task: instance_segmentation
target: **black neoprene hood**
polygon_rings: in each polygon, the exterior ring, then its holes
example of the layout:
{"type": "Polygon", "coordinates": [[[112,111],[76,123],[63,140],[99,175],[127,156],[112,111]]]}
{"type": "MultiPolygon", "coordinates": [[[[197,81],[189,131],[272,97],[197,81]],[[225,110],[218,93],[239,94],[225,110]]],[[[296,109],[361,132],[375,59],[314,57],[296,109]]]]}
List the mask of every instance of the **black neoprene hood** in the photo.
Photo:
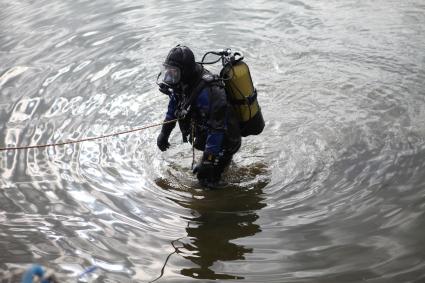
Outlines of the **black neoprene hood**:
{"type": "Polygon", "coordinates": [[[190,48],[183,46],[177,45],[176,47],[172,48],[168,54],[164,64],[179,67],[181,70],[182,76],[181,81],[188,83],[193,79],[193,75],[197,68],[194,55],[190,48]]]}

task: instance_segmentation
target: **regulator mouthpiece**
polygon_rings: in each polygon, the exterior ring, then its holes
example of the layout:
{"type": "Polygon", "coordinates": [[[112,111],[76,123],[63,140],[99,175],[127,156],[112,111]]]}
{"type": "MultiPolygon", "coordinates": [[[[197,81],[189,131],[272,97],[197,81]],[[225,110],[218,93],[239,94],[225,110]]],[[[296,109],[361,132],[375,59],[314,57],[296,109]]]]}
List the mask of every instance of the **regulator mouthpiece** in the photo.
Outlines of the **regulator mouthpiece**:
{"type": "Polygon", "coordinates": [[[172,90],[169,86],[164,83],[157,83],[157,84],[159,87],[159,91],[166,95],[170,96],[172,94],[172,90]]]}

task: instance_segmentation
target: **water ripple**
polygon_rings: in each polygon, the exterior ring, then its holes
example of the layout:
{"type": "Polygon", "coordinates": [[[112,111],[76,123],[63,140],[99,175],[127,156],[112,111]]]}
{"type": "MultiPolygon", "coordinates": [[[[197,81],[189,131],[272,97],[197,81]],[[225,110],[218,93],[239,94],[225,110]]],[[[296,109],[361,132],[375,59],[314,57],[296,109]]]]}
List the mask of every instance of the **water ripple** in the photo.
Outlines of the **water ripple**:
{"type": "Polygon", "coordinates": [[[243,52],[256,85],[266,124],[263,135],[246,138],[224,177],[229,184],[225,190],[202,190],[191,171],[192,154],[190,145],[181,143],[181,135],[176,130],[170,137],[171,148],[163,154],[155,148],[157,129],[61,147],[0,152],[0,277],[12,278],[33,262],[54,268],[59,278],[70,281],[88,266],[96,265],[100,268],[92,277],[93,282],[147,282],[157,279],[173,282],[224,280],[251,282],[420,282],[424,277],[424,205],[425,111],[423,46],[424,42],[424,6],[416,1],[382,1],[366,3],[351,0],[322,2],[308,1],[189,1],[146,1],[140,5],[125,1],[28,2],[17,1],[0,4],[3,22],[9,23],[0,36],[2,65],[0,72],[0,146],[43,144],[97,136],[148,125],[163,120],[167,97],[157,92],[155,82],[157,72],[169,49],[180,42],[192,47],[198,60],[206,50],[230,47],[243,52]]]}

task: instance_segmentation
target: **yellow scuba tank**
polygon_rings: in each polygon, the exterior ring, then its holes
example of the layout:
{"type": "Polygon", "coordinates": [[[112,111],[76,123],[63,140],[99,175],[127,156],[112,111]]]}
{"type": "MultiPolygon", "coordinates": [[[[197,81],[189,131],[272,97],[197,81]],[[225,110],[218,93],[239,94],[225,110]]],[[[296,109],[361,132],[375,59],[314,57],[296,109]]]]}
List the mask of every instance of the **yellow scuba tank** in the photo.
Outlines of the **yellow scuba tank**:
{"type": "Polygon", "coordinates": [[[258,135],[263,131],[265,124],[257,98],[257,92],[253,84],[248,65],[242,61],[243,56],[238,53],[234,53],[229,59],[223,62],[224,67],[221,72],[221,76],[225,83],[225,88],[231,102],[239,119],[241,134],[244,137],[251,135],[258,135]],[[237,60],[234,56],[238,56],[237,60]]]}

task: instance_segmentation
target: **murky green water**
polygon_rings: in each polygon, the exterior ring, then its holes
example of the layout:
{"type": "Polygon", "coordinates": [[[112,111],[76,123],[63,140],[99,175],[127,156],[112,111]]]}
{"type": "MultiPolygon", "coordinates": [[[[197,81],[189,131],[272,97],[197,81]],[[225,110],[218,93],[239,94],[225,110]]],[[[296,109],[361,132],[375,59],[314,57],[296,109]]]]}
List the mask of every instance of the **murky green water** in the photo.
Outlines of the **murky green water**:
{"type": "Polygon", "coordinates": [[[59,142],[133,129],[162,121],[168,98],[158,92],[155,83],[157,72],[169,49],[179,43],[190,45],[199,60],[205,51],[230,47],[244,53],[257,87],[266,125],[263,135],[246,138],[225,178],[231,185],[221,191],[203,191],[190,172],[192,156],[190,145],[182,144],[178,130],[171,137],[172,149],[162,154],[156,147],[157,128],[106,139],[53,148],[0,152],[0,278],[18,280],[17,272],[35,262],[52,269],[65,282],[75,282],[75,276],[90,265],[100,266],[89,282],[222,282],[425,282],[425,5],[419,0],[397,1],[312,0],[296,1],[41,1],[4,1],[0,3],[0,147],[59,142]]]}

